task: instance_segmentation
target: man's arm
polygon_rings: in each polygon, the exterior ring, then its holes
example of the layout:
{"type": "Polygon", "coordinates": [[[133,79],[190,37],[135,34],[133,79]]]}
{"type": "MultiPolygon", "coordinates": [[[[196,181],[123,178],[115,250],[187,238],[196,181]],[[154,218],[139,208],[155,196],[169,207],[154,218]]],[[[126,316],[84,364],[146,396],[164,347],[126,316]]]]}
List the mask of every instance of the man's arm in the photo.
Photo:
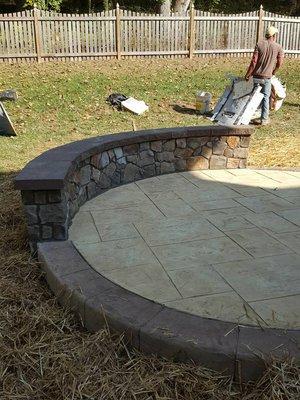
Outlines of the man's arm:
{"type": "Polygon", "coordinates": [[[253,54],[251,61],[246,74],[244,79],[248,81],[252,75],[258,60],[258,51],[257,47],[256,47],[253,54]]]}
{"type": "Polygon", "coordinates": [[[283,51],[281,48],[280,51],[278,53],[277,60],[276,64],[275,69],[274,69],[272,74],[275,75],[275,74],[279,69],[282,66],[283,62],[284,54],[283,56],[283,51]]]}

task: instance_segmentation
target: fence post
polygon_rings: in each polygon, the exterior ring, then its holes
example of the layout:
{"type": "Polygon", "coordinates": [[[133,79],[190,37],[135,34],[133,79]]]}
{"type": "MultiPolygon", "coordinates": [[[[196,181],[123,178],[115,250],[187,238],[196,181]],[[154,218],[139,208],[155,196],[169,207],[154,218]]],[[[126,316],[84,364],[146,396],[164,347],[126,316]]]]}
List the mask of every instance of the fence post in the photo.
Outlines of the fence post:
{"type": "Polygon", "coordinates": [[[264,12],[263,5],[261,5],[259,11],[259,17],[257,31],[257,42],[258,42],[263,38],[264,22],[264,12]]]}
{"type": "Polygon", "coordinates": [[[115,32],[116,36],[116,45],[117,59],[120,60],[121,58],[121,14],[119,5],[117,2],[116,9],[116,28],[115,32]]]}
{"type": "Polygon", "coordinates": [[[190,11],[189,30],[189,57],[190,59],[193,58],[194,54],[195,40],[195,11],[193,1],[190,6],[190,11]]]}
{"type": "Polygon", "coordinates": [[[37,62],[40,63],[42,62],[42,56],[41,58],[42,50],[41,31],[39,19],[40,14],[40,10],[36,8],[35,4],[33,9],[34,21],[34,34],[35,42],[37,57],[37,62]]]}

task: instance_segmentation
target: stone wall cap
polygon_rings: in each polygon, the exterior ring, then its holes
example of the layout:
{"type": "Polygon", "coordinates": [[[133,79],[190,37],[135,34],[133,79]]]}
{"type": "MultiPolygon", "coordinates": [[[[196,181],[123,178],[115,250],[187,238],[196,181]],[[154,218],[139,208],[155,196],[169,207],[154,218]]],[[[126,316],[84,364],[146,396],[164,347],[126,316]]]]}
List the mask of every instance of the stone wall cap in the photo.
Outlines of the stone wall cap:
{"type": "Polygon", "coordinates": [[[212,125],[206,126],[198,126],[167,128],[143,130],[135,132],[126,132],[95,137],[69,143],[47,151],[42,154],[27,164],[24,168],[16,177],[14,181],[15,189],[22,190],[51,190],[62,189],[66,178],[71,169],[75,167],[78,162],[95,154],[117,147],[149,141],[205,136],[237,135],[250,136],[253,128],[247,126],[239,127],[228,127],[212,125]]]}

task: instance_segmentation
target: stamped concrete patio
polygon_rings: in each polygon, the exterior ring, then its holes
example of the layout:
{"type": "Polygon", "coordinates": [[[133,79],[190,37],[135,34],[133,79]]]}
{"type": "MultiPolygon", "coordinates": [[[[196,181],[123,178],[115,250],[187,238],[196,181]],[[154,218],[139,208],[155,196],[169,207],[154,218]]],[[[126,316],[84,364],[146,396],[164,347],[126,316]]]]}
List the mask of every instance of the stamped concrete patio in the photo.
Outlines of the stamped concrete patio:
{"type": "Polygon", "coordinates": [[[70,231],[70,239],[90,265],[101,274],[120,285],[140,295],[171,307],[197,315],[245,324],[286,328],[300,328],[300,176],[300,172],[287,171],[236,169],[232,170],[210,170],[179,173],[150,178],[110,190],[83,205],[73,221],[70,231]]]}

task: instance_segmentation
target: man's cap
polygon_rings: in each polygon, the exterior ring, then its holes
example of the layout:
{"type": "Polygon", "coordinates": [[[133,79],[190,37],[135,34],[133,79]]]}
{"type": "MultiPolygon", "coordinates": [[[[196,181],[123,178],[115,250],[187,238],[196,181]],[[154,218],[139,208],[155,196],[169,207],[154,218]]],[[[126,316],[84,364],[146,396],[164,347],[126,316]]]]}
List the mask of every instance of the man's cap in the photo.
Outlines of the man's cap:
{"type": "Polygon", "coordinates": [[[266,31],[266,35],[267,37],[271,37],[276,34],[278,33],[278,29],[274,26],[269,26],[266,31]]]}

